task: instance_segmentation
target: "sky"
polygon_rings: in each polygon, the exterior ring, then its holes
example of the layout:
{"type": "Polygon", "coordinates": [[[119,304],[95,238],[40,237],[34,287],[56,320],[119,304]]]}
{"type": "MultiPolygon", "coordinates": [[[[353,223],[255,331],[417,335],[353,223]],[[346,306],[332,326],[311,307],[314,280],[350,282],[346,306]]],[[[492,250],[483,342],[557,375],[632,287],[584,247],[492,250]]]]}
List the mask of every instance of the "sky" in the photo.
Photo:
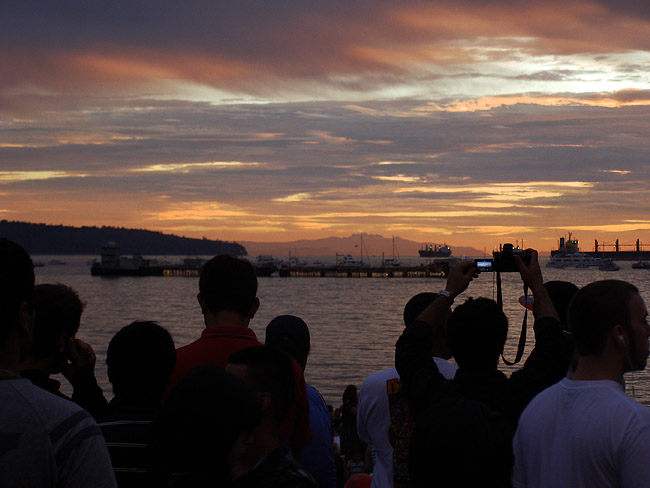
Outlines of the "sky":
{"type": "Polygon", "coordinates": [[[350,0],[268,2],[241,0],[132,1],[20,1],[0,2],[0,219],[67,225],[106,225],[141,228],[214,239],[270,242],[340,236],[361,232],[488,249],[516,240],[544,251],[557,247],[558,238],[572,231],[586,251],[594,242],[650,243],[650,3],[631,1],[418,1],[350,0]]]}

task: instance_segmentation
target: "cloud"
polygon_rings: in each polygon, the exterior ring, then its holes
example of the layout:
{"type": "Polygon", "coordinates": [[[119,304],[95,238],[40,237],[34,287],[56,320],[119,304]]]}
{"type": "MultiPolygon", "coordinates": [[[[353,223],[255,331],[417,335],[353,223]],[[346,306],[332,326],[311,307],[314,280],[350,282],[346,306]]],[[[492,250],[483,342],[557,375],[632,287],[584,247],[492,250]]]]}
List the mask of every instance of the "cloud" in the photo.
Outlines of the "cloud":
{"type": "MultiPolygon", "coordinates": [[[[184,3],[182,10],[172,1],[158,1],[155,8],[125,0],[81,6],[75,1],[52,2],[25,0],[4,5],[0,29],[0,50],[5,60],[4,97],[18,91],[89,94],[99,88],[105,93],[156,92],[177,81],[221,91],[220,97],[251,96],[270,101],[293,96],[326,99],[366,93],[402,96],[432,92],[426,80],[450,78],[445,90],[464,77],[478,75],[477,66],[484,65],[479,81],[491,70],[492,76],[549,83],[561,82],[574,71],[561,64],[564,57],[590,65],[598,79],[617,64],[617,56],[646,49],[650,33],[648,18],[629,6],[623,9],[608,2],[583,1],[560,5],[555,1],[531,2],[413,2],[398,5],[386,0],[349,2],[334,1],[324,5],[306,5],[295,0],[272,6],[239,2],[227,6],[195,0],[184,3]],[[592,55],[601,58],[600,68],[592,55]]],[[[627,72],[634,63],[619,63],[627,72]]],[[[635,73],[647,81],[643,68],[635,73]]]]}

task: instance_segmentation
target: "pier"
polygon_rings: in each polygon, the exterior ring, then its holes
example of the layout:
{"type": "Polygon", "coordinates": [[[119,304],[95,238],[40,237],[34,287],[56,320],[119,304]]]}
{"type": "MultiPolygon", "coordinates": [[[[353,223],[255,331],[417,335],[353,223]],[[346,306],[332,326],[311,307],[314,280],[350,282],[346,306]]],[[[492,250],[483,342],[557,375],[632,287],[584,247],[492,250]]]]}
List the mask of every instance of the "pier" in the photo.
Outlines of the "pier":
{"type": "Polygon", "coordinates": [[[396,267],[334,266],[328,267],[304,266],[285,268],[281,268],[278,272],[281,277],[311,277],[356,278],[442,278],[447,276],[449,269],[449,261],[446,260],[429,264],[423,264],[419,266],[396,267]]]}

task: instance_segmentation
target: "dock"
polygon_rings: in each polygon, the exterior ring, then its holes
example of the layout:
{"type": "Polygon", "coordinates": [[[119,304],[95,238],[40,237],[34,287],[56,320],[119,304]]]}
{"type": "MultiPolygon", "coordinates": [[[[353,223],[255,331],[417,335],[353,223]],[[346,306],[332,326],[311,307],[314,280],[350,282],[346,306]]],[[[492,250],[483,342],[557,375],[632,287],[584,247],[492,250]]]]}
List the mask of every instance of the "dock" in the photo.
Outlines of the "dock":
{"type": "Polygon", "coordinates": [[[304,266],[285,268],[281,268],[278,272],[281,277],[316,277],[325,278],[329,277],[334,278],[443,278],[447,276],[449,269],[449,261],[441,261],[439,262],[418,266],[396,267],[369,267],[337,266],[326,267],[308,266],[304,266]]]}

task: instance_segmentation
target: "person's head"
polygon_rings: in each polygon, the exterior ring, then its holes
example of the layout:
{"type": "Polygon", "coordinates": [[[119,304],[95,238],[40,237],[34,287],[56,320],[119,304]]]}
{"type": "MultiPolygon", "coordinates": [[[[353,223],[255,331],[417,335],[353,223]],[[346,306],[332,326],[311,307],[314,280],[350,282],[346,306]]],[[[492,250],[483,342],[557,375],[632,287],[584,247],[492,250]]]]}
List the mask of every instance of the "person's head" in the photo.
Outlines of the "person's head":
{"type": "Polygon", "coordinates": [[[113,390],[116,397],[125,397],[144,400],[156,404],[160,402],[162,395],[175,366],[176,354],[174,343],[169,333],[163,328],[154,322],[142,321],[136,321],[123,328],[114,335],[109,344],[106,358],[108,377],[113,386],[113,390]]]}
{"type": "Polygon", "coordinates": [[[0,238],[0,346],[4,343],[8,338],[17,332],[24,338],[22,346],[21,355],[26,355],[31,341],[31,337],[33,310],[33,298],[35,278],[32,260],[28,253],[19,245],[5,238],[0,238]]]}
{"type": "MultiPolygon", "coordinates": [[[[428,292],[423,292],[412,297],[407,303],[403,312],[404,325],[407,326],[416,320],[419,315],[432,303],[438,298],[439,294],[428,292]]],[[[437,357],[448,359],[452,356],[446,336],[446,330],[442,329],[435,332],[432,342],[432,354],[437,357]]]]}
{"type": "Polygon", "coordinates": [[[172,390],[164,405],[161,418],[154,426],[155,447],[164,473],[160,486],[230,486],[232,461],[239,444],[254,430],[260,419],[260,406],[255,394],[245,382],[215,366],[204,366],[195,369],[186,375],[172,390]],[[169,485],[166,479],[172,473],[177,481],[169,485]]]}
{"type": "Polygon", "coordinates": [[[231,355],[226,370],[246,381],[259,398],[264,413],[269,415],[275,426],[279,427],[294,403],[295,397],[295,380],[293,367],[291,359],[287,354],[277,349],[265,346],[251,346],[231,355]]]}
{"type": "Polygon", "coordinates": [[[568,330],[567,320],[567,316],[569,305],[574,295],[578,292],[579,288],[575,284],[565,281],[549,281],[543,284],[548,293],[550,298],[564,328],[568,330]]]}
{"type": "Polygon", "coordinates": [[[403,313],[403,318],[405,326],[407,326],[416,320],[417,318],[438,296],[437,294],[430,292],[423,292],[412,297],[405,306],[403,313]]]}
{"type": "Polygon", "coordinates": [[[342,417],[354,416],[356,417],[358,405],[358,390],[356,386],[352,384],[346,386],[342,396],[342,417]]]}
{"type": "Polygon", "coordinates": [[[59,361],[54,361],[53,366],[55,370],[51,373],[57,373],[60,369],[60,365],[65,359],[65,340],[69,337],[74,338],[79,328],[80,321],[84,306],[77,292],[71,287],[59,283],[57,284],[39,284],[34,287],[34,308],[35,314],[33,340],[29,355],[34,360],[59,357],[59,361]]]}
{"type": "Polygon", "coordinates": [[[255,269],[249,261],[225,254],[214,257],[202,266],[199,281],[199,293],[198,298],[204,314],[208,313],[214,315],[223,311],[234,312],[243,318],[252,318],[258,308],[257,289],[258,284],[255,269]]]}
{"type": "Polygon", "coordinates": [[[592,283],[580,289],[571,302],[568,313],[569,327],[580,356],[598,356],[604,353],[609,342],[624,352],[626,359],[626,369],[644,369],[648,353],[648,335],[650,331],[647,322],[647,309],[636,287],[626,282],[617,280],[605,280],[592,283]]]}
{"type": "Polygon", "coordinates": [[[301,318],[291,315],[282,315],[275,318],[267,325],[266,330],[265,345],[277,348],[291,356],[301,367],[304,371],[310,349],[310,333],[307,325],[301,318]]]}
{"type": "Polygon", "coordinates": [[[456,308],[447,320],[447,339],[453,355],[458,365],[462,369],[476,370],[493,369],[497,367],[499,357],[503,352],[508,330],[508,319],[494,300],[483,298],[469,298],[466,302],[456,307],[456,308]]]}

